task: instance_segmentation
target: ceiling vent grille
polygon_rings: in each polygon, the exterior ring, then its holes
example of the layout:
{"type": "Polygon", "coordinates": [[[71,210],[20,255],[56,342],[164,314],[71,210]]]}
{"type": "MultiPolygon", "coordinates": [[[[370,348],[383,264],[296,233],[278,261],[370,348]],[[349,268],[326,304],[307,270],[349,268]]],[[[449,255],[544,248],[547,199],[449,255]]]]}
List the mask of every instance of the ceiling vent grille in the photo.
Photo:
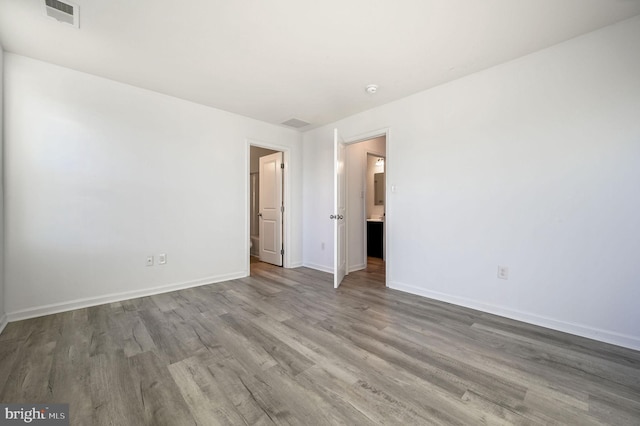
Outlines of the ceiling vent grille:
{"type": "Polygon", "coordinates": [[[74,27],[79,28],[79,6],[71,2],[55,0],[45,0],[45,8],[47,16],[51,17],[61,22],[73,25],[74,27]]]}
{"type": "Polygon", "coordinates": [[[301,128],[310,125],[310,123],[294,118],[293,118],[281,123],[283,125],[295,128],[301,128]]]}

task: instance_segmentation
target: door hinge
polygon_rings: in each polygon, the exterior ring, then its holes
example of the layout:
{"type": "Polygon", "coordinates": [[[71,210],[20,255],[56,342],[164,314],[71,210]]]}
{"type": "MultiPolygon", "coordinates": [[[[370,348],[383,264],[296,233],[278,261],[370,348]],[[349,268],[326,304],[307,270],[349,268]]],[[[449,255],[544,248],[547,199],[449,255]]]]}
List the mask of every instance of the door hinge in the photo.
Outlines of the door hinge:
{"type": "Polygon", "coordinates": [[[284,210],[284,206],[281,206],[281,211],[283,214],[284,210]]]}
{"type": "Polygon", "coordinates": [[[282,162],[280,168],[283,169],[285,168],[284,162],[283,164],[282,162]]]}
{"type": "Polygon", "coordinates": [[[281,255],[284,255],[284,249],[281,249],[281,255]]]}

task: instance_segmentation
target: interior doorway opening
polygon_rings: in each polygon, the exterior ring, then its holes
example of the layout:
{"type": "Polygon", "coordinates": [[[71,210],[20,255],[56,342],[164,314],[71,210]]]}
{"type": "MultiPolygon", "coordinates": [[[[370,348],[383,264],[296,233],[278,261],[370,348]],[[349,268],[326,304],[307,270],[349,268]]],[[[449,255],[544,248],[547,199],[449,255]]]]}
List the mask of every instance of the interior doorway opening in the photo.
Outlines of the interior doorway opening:
{"type": "Polygon", "coordinates": [[[381,283],[386,281],[386,237],[387,233],[386,224],[386,179],[387,157],[386,153],[387,145],[386,134],[346,144],[347,244],[347,273],[362,271],[366,273],[375,273],[381,283]]]}
{"type": "Polygon", "coordinates": [[[249,250],[248,254],[249,266],[248,271],[250,275],[250,263],[257,262],[264,262],[279,266],[285,266],[284,258],[285,248],[285,221],[284,152],[279,150],[261,146],[249,145],[249,195],[248,210],[249,250]]]}

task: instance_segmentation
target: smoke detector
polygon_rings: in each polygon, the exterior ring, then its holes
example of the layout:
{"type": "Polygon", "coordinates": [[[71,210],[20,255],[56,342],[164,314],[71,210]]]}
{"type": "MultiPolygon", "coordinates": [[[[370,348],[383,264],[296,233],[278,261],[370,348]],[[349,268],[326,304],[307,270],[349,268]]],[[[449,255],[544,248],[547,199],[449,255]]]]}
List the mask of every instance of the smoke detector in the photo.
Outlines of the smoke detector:
{"type": "Polygon", "coordinates": [[[56,0],[45,0],[45,7],[46,15],[60,22],[72,25],[77,28],[79,28],[79,6],[73,2],[56,0]]]}
{"type": "Polygon", "coordinates": [[[378,85],[374,84],[368,84],[365,89],[367,93],[372,95],[376,93],[378,89],[378,85]]]}

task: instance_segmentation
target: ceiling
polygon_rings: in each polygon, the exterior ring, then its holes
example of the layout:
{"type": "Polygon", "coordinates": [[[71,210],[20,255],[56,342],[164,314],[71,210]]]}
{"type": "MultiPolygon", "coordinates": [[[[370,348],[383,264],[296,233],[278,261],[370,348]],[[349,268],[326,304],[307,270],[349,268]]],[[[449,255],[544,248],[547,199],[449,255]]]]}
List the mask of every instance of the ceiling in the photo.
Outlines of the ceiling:
{"type": "Polygon", "coordinates": [[[5,50],[276,124],[295,118],[311,123],[306,130],[406,96],[519,57],[640,13],[640,0],[284,0],[108,0],[74,0],[80,7],[80,30],[44,16],[44,0],[0,0],[0,40],[5,50]],[[379,92],[372,96],[365,92],[365,86],[372,83],[379,85],[379,92]]]}

